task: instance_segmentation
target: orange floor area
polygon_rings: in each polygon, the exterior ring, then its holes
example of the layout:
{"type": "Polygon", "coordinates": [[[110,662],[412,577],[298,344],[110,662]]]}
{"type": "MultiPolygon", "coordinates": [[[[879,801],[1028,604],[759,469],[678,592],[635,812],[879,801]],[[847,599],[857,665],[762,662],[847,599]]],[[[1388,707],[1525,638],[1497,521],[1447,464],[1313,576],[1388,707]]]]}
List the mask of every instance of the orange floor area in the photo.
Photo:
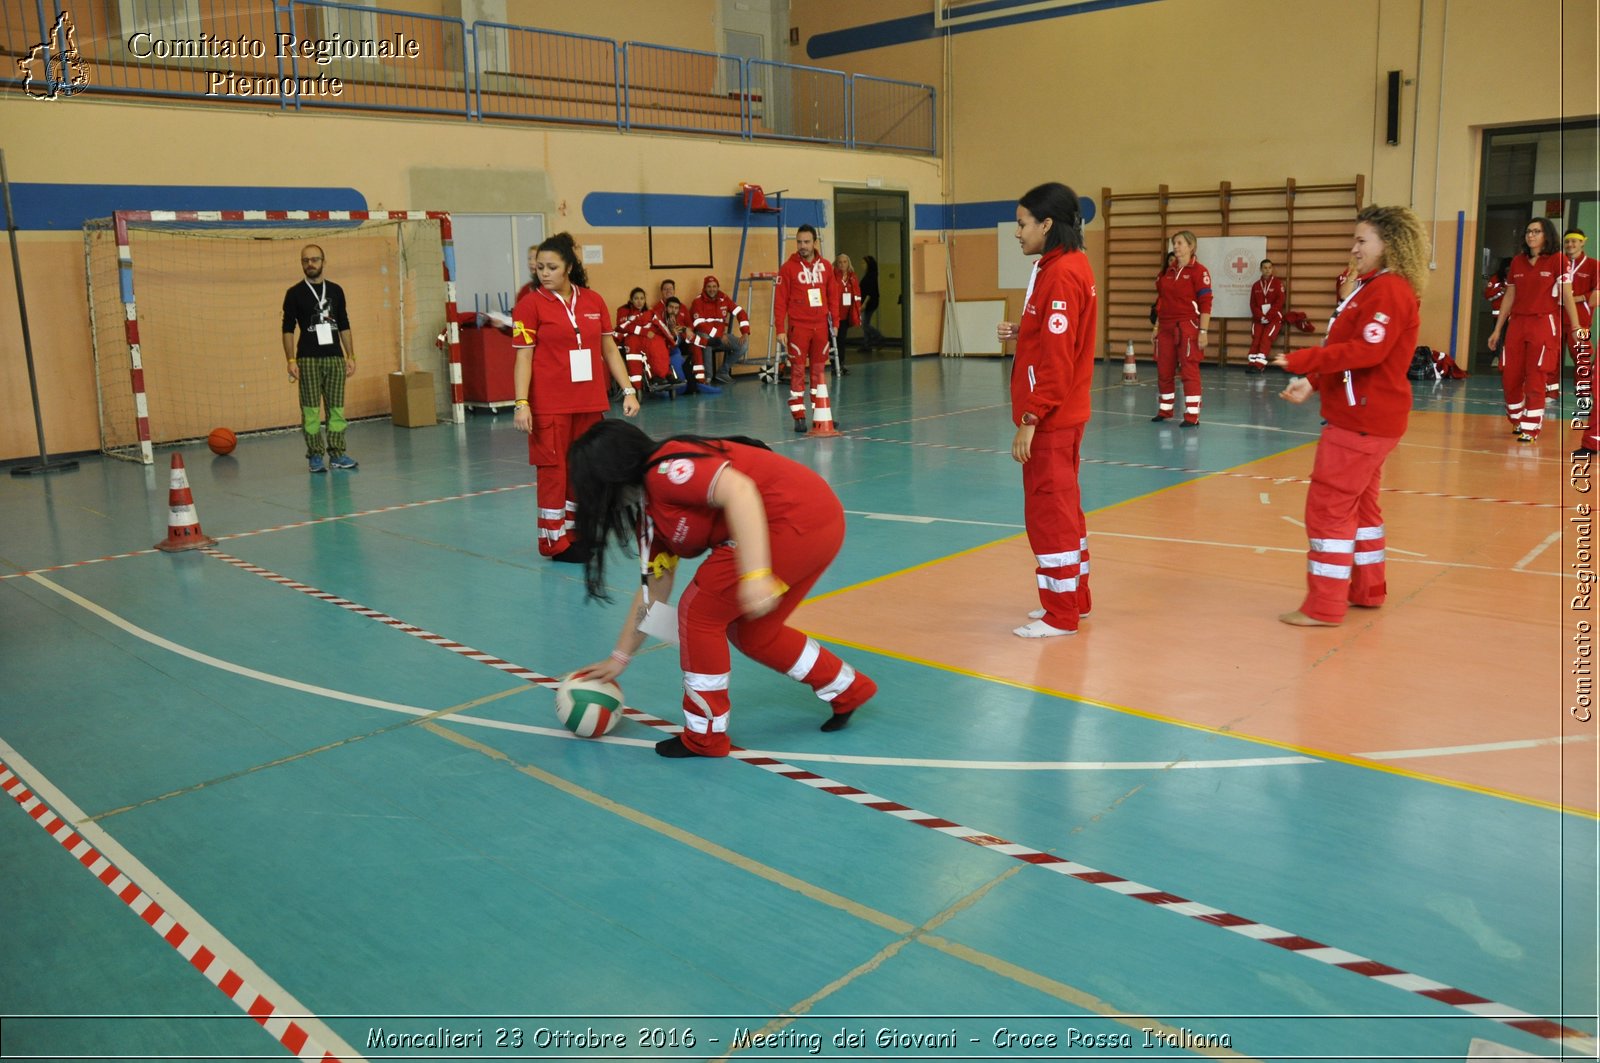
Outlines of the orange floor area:
{"type": "Polygon", "coordinates": [[[1381,761],[1387,768],[1578,810],[1595,811],[1595,751],[1588,737],[1565,743],[1563,631],[1573,625],[1566,601],[1577,584],[1568,572],[1560,504],[1565,461],[1555,432],[1541,455],[1500,436],[1498,419],[1416,415],[1405,441],[1386,464],[1384,506],[1389,548],[1388,603],[1378,610],[1353,610],[1342,628],[1301,630],[1278,623],[1278,614],[1298,607],[1304,586],[1303,508],[1312,454],[1310,445],[1089,514],[1095,613],[1074,638],[1020,640],[1009,633],[1036,604],[1029,547],[1021,536],[819,599],[802,608],[797,623],[821,637],[1208,728],[1338,756],[1419,751],[1381,761]],[[1461,751],[1456,747],[1540,742],[1501,750],[1461,751]]]}

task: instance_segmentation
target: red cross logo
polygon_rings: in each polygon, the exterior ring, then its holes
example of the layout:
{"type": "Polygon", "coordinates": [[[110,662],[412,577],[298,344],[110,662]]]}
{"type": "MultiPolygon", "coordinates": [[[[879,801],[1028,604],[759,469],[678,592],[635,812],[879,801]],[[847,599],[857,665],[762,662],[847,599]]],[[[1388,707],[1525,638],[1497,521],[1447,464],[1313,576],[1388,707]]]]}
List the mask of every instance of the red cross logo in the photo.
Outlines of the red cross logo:
{"type": "Polygon", "coordinates": [[[1241,254],[1230,264],[1236,275],[1243,276],[1248,268],[1249,264],[1248,260],[1241,254]]]}

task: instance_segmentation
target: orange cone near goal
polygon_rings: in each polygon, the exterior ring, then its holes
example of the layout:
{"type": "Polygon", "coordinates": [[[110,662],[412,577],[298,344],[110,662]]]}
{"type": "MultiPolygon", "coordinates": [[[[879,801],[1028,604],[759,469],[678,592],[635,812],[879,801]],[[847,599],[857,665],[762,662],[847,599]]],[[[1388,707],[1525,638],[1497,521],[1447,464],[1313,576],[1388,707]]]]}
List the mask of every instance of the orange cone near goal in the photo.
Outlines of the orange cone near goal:
{"type": "Polygon", "coordinates": [[[808,435],[812,437],[832,437],[840,435],[834,425],[828,388],[825,382],[812,389],[813,407],[813,423],[808,435]]]}
{"type": "Polygon", "coordinates": [[[172,457],[169,497],[169,528],[167,538],[162,542],[155,544],[155,548],[169,552],[181,551],[214,545],[216,540],[205,535],[199,523],[182,456],[175,452],[172,457]]]}

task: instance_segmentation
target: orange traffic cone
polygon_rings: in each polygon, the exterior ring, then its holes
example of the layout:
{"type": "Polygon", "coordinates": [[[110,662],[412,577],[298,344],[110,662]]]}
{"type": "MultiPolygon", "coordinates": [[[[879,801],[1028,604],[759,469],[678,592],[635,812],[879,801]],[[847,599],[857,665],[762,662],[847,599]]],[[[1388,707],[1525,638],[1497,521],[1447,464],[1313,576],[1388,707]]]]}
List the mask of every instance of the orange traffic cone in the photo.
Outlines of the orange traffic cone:
{"type": "Polygon", "coordinates": [[[1123,366],[1122,382],[1126,385],[1134,385],[1138,384],[1137,371],[1137,365],[1133,341],[1130,339],[1127,343],[1125,358],[1123,366]]]}
{"type": "Polygon", "coordinates": [[[834,426],[827,384],[820,383],[812,390],[813,404],[813,423],[808,435],[814,437],[835,437],[841,435],[834,426]]]}
{"type": "Polygon", "coordinates": [[[169,531],[166,539],[154,546],[159,550],[174,552],[215,545],[216,540],[205,535],[199,523],[181,454],[175,452],[172,457],[169,497],[169,531]]]}

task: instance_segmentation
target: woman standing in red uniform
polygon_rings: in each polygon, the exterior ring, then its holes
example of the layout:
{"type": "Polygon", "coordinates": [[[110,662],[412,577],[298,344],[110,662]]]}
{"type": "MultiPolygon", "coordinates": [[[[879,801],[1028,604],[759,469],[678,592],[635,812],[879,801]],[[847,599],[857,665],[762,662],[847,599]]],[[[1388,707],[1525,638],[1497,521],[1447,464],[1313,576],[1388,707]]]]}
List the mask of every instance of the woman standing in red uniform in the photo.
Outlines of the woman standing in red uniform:
{"type": "Polygon", "coordinates": [[[1043,638],[1076,634],[1080,618],[1090,613],[1089,557],[1079,484],[1080,451],[1085,427],[1089,419],[1097,303],[1093,274],[1083,249],[1081,208],[1075,191],[1054,181],[1034,188],[1020,199],[1017,211],[1017,239],[1024,255],[1041,255],[1031,275],[1019,323],[1001,322],[996,331],[1001,341],[1017,340],[1011,379],[1012,418],[1017,427],[1011,454],[1023,467],[1026,530],[1036,561],[1036,578],[1040,608],[1030,613],[1031,622],[1012,631],[1021,638],[1043,638]]]}
{"type": "Polygon", "coordinates": [[[840,373],[848,374],[849,370],[844,364],[844,355],[848,332],[851,326],[861,325],[861,291],[859,279],[847,254],[839,253],[834,261],[835,272],[839,279],[841,292],[840,313],[836,328],[836,351],[840,373]]]}
{"type": "Polygon", "coordinates": [[[1157,329],[1158,413],[1151,421],[1162,422],[1173,418],[1176,399],[1175,376],[1182,374],[1185,407],[1182,428],[1198,427],[1202,396],[1200,366],[1208,333],[1213,299],[1210,271],[1193,259],[1197,241],[1192,231],[1184,230],[1173,236],[1171,244],[1177,259],[1157,280],[1157,329]]]}
{"type": "Polygon", "coordinates": [[[582,670],[591,677],[611,680],[620,675],[646,638],[639,626],[671,598],[677,560],[710,552],[683,593],[675,619],[684,678],[684,728],[681,735],[657,743],[657,753],[667,757],[723,757],[729,753],[730,642],[750,659],[808,685],[832,710],[821,730],[836,731],[848,725],[852,713],[876,693],[875,683],[786,621],[840,550],[845,528],[842,506],[825,481],[810,468],[776,454],[755,440],[678,436],[659,443],[631,424],[605,419],[575,442],[570,457],[580,540],[594,545],[585,571],[589,597],[607,599],[604,567],[607,541],[638,537],[642,578],[611,656],[582,670]]]}
{"type": "Polygon", "coordinates": [[[515,428],[529,434],[529,461],[536,469],[539,553],[556,561],[582,563],[588,559],[589,546],[572,538],[574,501],[568,489],[567,450],[575,438],[600,419],[609,405],[605,373],[623,389],[623,413],[631,418],[640,411],[636,388],[630,383],[625,363],[612,336],[609,310],[599,294],[587,288],[587,275],[570,234],[558,233],[536,246],[530,264],[539,286],[519,299],[513,313],[515,428]]]}
{"type": "Polygon", "coordinates": [[[1297,405],[1319,391],[1324,425],[1317,448],[1304,513],[1309,542],[1307,594],[1299,609],[1279,617],[1292,626],[1323,627],[1341,624],[1349,605],[1374,608],[1385,602],[1385,534],[1379,500],[1383,463],[1405,432],[1412,401],[1407,371],[1414,355],[1419,324],[1419,299],[1427,272],[1428,242],[1421,220],[1407,208],[1369,206],[1359,213],[1351,250],[1357,284],[1336,310],[1324,344],[1277,355],[1272,364],[1298,374],[1281,395],[1297,405]]]}
{"type": "Polygon", "coordinates": [[[1525,229],[1523,252],[1514,257],[1507,273],[1502,311],[1487,344],[1492,352],[1498,348],[1503,334],[1507,343],[1501,357],[1502,385],[1507,417],[1519,442],[1536,442],[1543,426],[1547,377],[1560,372],[1562,341],[1566,331],[1560,318],[1564,317],[1574,331],[1580,325],[1567,276],[1567,261],[1560,249],[1555,227],[1546,217],[1533,218],[1525,229]]]}

